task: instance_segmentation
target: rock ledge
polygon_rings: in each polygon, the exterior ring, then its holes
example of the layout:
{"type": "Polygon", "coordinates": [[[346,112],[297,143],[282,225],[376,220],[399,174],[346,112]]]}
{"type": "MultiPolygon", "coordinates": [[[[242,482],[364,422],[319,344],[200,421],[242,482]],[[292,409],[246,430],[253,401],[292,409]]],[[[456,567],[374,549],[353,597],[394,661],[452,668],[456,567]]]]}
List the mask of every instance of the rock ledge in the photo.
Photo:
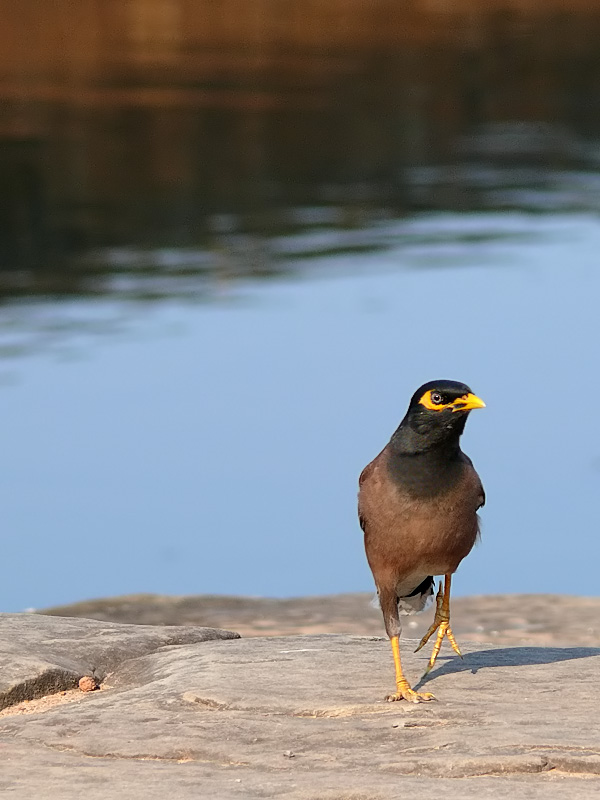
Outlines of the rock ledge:
{"type": "MultiPolygon", "coordinates": [[[[66,701],[29,714],[0,713],[0,786],[14,798],[42,796],[51,800],[94,800],[188,798],[291,798],[295,800],[373,800],[383,798],[532,798],[579,798],[600,790],[600,698],[596,689],[600,675],[599,648],[504,647],[466,644],[464,662],[445,650],[425,684],[439,699],[428,704],[386,703],[382,698],[392,687],[393,671],[389,643],[378,637],[331,635],[236,639],[234,633],[209,629],[134,626],[28,615],[0,615],[0,697],[13,703],[21,686],[34,693],[89,674],[104,680],[101,691],[67,693],[66,701]]],[[[415,642],[404,640],[401,647],[407,673],[413,680],[424,671],[427,653],[412,654],[415,642]]]]}

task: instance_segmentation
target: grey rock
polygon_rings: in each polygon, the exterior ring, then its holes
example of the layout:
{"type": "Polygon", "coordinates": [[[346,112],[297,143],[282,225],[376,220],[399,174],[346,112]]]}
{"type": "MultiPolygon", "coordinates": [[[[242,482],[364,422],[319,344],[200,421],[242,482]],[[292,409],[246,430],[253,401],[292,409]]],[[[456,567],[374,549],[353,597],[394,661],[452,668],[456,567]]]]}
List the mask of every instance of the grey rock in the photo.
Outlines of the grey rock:
{"type": "Polygon", "coordinates": [[[194,643],[217,639],[239,638],[238,633],[210,628],[164,627],[116,624],[83,619],[44,617],[33,614],[0,614],[0,709],[24,700],[29,700],[76,686],[81,676],[90,675],[102,681],[108,671],[129,658],[135,658],[167,646],[194,643]]]}
{"type": "MultiPolygon", "coordinates": [[[[384,635],[383,619],[379,608],[372,605],[373,593],[349,594],[287,598],[272,598],[213,595],[181,596],[150,595],[146,594],[111,597],[85,601],[39,612],[62,616],[89,618],[115,622],[160,625],[198,625],[236,630],[244,636],[250,636],[343,633],[355,635],[384,635]]],[[[492,642],[505,645],[572,646],[600,646],[600,597],[582,597],[543,594],[454,597],[452,603],[452,629],[461,641],[492,642]]],[[[404,633],[419,640],[429,627],[433,614],[432,608],[429,613],[412,616],[404,622],[404,633]]]]}
{"type": "MultiPolygon", "coordinates": [[[[82,663],[107,673],[101,691],[67,695],[63,702],[35,713],[13,714],[9,708],[0,714],[0,787],[10,798],[91,799],[182,798],[291,798],[295,800],[372,800],[383,798],[511,798],[578,798],[600,790],[600,697],[596,689],[600,675],[600,650],[592,648],[503,647],[466,645],[464,662],[445,649],[425,684],[439,700],[421,705],[384,702],[383,696],[393,688],[393,666],[388,642],[376,637],[332,635],[206,641],[195,628],[185,630],[197,640],[186,640],[168,629],[95,623],[47,618],[47,636],[37,618],[35,637],[27,616],[13,616],[8,629],[0,616],[0,649],[3,669],[12,663],[12,682],[31,675],[31,663],[45,663],[49,668],[77,670],[82,663]]],[[[401,642],[406,672],[414,680],[424,669],[428,654],[412,654],[415,642],[401,642]]]]}

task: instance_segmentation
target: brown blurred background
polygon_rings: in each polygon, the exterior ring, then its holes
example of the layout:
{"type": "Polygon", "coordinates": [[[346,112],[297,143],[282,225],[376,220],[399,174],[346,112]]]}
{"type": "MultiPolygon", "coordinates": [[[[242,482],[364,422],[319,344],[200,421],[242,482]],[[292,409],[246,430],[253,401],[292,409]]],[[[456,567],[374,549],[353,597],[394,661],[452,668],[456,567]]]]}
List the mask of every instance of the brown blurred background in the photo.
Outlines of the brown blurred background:
{"type": "MultiPolygon", "coordinates": [[[[232,227],[268,233],[291,228],[285,209],[296,204],[329,203],[347,209],[347,222],[382,207],[396,211],[432,207],[466,209],[489,205],[489,179],[476,171],[476,164],[510,169],[503,182],[543,182],[549,169],[596,163],[600,125],[600,8],[587,0],[532,2],[352,0],[77,0],[2,0],[0,7],[0,190],[4,199],[0,222],[0,260],[3,272],[25,267],[38,269],[37,280],[68,293],[77,275],[58,268],[72,257],[97,246],[136,242],[142,246],[200,244],[218,247],[218,237],[232,227]],[[218,215],[239,214],[233,222],[218,215]],[[523,167],[538,172],[523,176],[523,167]]],[[[5,275],[4,293],[32,290],[5,275]]]]}

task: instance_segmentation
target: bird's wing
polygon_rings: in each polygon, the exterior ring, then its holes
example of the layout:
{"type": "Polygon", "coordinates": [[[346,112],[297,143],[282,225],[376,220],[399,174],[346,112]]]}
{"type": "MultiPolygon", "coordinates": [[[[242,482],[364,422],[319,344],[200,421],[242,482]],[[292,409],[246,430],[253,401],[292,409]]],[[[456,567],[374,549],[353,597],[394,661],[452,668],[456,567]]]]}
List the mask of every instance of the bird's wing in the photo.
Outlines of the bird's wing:
{"type": "Polygon", "coordinates": [[[365,481],[369,478],[373,471],[375,463],[375,459],[365,467],[360,474],[359,479],[359,489],[365,481]]]}
{"type": "Polygon", "coordinates": [[[466,463],[470,466],[478,481],[479,495],[478,505],[476,510],[478,510],[484,506],[486,501],[486,495],[483,486],[475,469],[472,461],[470,457],[461,451],[462,458],[463,458],[465,463],[466,463]]]}
{"type": "Polygon", "coordinates": [[[360,474],[358,483],[359,485],[358,517],[361,529],[366,533],[366,518],[361,508],[360,495],[360,491],[366,481],[370,478],[373,473],[375,465],[375,459],[365,467],[360,474]]]}
{"type": "Polygon", "coordinates": [[[485,491],[480,481],[480,492],[481,490],[479,506],[478,504],[477,509],[478,510],[481,508],[485,505],[486,499],[485,491]]]}

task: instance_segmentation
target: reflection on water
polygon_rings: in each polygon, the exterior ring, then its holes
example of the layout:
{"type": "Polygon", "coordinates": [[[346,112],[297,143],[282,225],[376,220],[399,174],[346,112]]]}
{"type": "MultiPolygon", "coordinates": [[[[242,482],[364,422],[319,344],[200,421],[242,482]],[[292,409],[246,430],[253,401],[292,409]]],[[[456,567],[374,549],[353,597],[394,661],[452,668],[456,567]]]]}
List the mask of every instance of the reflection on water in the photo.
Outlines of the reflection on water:
{"type": "Polygon", "coordinates": [[[340,228],[338,248],[375,247],[369,231],[382,218],[400,218],[420,209],[474,210],[508,208],[551,210],[597,208],[600,158],[600,16],[594,3],[559,3],[532,11],[518,5],[430,2],[295,0],[133,0],[82,4],[76,13],[66,0],[48,7],[43,26],[29,14],[27,3],[11,3],[10,25],[0,26],[0,190],[4,199],[0,213],[0,298],[114,293],[125,275],[141,286],[140,273],[154,277],[150,295],[201,289],[206,273],[266,275],[279,271],[277,239],[294,232],[315,207],[321,222],[340,228]],[[177,265],[161,248],[185,247],[177,265]]]}
{"type": "MultiPolygon", "coordinates": [[[[93,300],[86,305],[66,303],[68,293],[64,292],[60,304],[47,296],[34,303],[7,304],[0,318],[0,357],[19,356],[43,350],[69,354],[72,340],[107,335],[118,335],[128,330],[131,320],[153,301],[162,300],[190,303],[226,302],[233,294],[236,284],[260,278],[283,279],[327,273],[330,264],[342,264],[344,273],[358,269],[377,270],[378,260],[361,261],[360,254],[393,253],[398,268],[436,267],[470,263],[476,252],[469,245],[499,242],[524,243],[536,237],[535,224],[526,215],[518,214],[480,216],[431,214],[416,216],[399,221],[382,216],[363,227],[348,227],[343,213],[337,209],[311,208],[288,212],[288,234],[269,238],[231,232],[223,236],[223,246],[217,251],[183,248],[142,249],[133,247],[106,249],[88,254],[74,298],[93,300]],[[109,298],[111,303],[96,302],[109,298]]],[[[222,227],[233,224],[231,218],[219,220],[222,227]]]]}

